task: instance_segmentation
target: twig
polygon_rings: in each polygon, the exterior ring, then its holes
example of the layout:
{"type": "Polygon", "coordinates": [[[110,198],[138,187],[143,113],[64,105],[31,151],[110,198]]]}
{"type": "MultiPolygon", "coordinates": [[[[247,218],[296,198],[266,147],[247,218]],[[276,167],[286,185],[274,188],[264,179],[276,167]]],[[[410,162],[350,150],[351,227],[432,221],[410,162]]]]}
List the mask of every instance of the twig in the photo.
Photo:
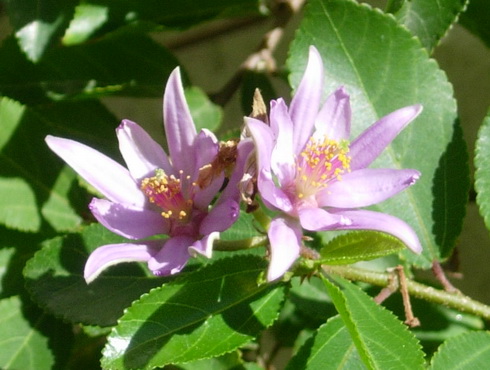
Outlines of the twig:
{"type": "Polygon", "coordinates": [[[450,293],[460,293],[460,291],[452,285],[452,284],[447,278],[439,262],[437,261],[433,261],[432,268],[432,270],[436,278],[442,285],[445,291],[449,292],[450,293]]]}
{"type": "Polygon", "coordinates": [[[410,297],[408,292],[407,281],[404,271],[403,266],[399,265],[395,267],[395,271],[397,274],[399,283],[400,291],[402,296],[406,319],[404,323],[411,327],[415,327],[420,326],[420,322],[418,318],[413,315],[412,307],[411,306],[410,297]]]}
{"type": "MultiPolygon", "coordinates": [[[[406,278],[406,285],[408,293],[412,296],[418,298],[431,302],[444,305],[451,308],[478,316],[490,321],[490,307],[480,302],[474,300],[469,297],[462,294],[457,294],[451,293],[418,283],[406,278]]],[[[390,278],[390,274],[378,272],[369,271],[349,266],[323,266],[323,269],[328,273],[336,274],[350,280],[360,281],[379,286],[385,287],[389,285],[390,278]]]]}

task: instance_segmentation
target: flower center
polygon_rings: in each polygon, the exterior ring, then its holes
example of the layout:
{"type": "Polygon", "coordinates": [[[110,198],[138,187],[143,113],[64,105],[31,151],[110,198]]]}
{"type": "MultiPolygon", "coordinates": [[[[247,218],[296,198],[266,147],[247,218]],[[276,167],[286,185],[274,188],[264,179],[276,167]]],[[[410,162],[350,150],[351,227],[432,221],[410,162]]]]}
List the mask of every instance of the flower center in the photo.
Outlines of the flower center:
{"type": "Polygon", "coordinates": [[[340,181],[343,174],[350,171],[349,142],[346,140],[337,141],[324,137],[319,139],[311,137],[305,147],[296,160],[297,169],[296,180],[296,194],[299,199],[303,199],[315,194],[320,190],[326,188],[331,181],[340,181]]]}
{"type": "Polygon", "coordinates": [[[191,199],[185,197],[183,193],[183,184],[190,182],[190,176],[184,177],[182,171],[180,174],[180,178],[177,178],[173,175],[169,176],[161,169],[157,169],[155,172],[155,176],[142,179],[140,187],[148,198],[150,202],[155,204],[164,210],[160,213],[164,218],[169,219],[178,220],[184,223],[188,221],[191,215],[193,205],[192,196],[191,199]]]}

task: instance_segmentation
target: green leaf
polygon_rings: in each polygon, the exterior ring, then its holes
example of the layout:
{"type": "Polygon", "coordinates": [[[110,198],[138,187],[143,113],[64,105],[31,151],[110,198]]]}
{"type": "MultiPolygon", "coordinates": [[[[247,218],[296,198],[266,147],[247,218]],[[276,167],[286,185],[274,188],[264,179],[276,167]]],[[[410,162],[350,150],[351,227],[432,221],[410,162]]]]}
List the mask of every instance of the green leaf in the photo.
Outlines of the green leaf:
{"type": "Polygon", "coordinates": [[[74,16],[65,32],[62,40],[64,45],[74,45],[86,41],[104,24],[109,20],[109,11],[108,7],[101,5],[89,3],[81,3],[76,6],[74,16]]]}
{"type": "Polygon", "coordinates": [[[44,141],[45,135],[56,134],[68,135],[72,138],[92,138],[94,143],[108,144],[108,131],[113,138],[114,117],[99,103],[93,102],[60,103],[53,105],[39,106],[34,109],[28,109],[19,103],[3,97],[0,101],[0,117],[3,129],[0,133],[0,223],[10,228],[24,231],[35,232],[51,228],[57,231],[72,230],[80,224],[81,219],[74,208],[82,203],[85,211],[87,200],[75,198],[75,174],[69,169],[63,167],[63,162],[50,151],[44,141]]]}
{"type": "Polygon", "coordinates": [[[475,35],[481,39],[485,43],[487,47],[490,47],[490,30],[488,26],[488,21],[490,18],[490,3],[486,0],[471,0],[465,12],[461,15],[460,19],[460,23],[475,35]]]}
{"type": "Polygon", "coordinates": [[[261,284],[257,282],[266,267],[266,262],[261,258],[250,256],[237,256],[233,258],[221,259],[162,287],[153,290],[136,302],[127,310],[109,337],[102,362],[103,368],[129,368],[148,369],[169,364],[177,364],[220,355],[238,348],[251,340],[276,319],[283,300],[285,287],[281,285],[261,284]]]}
{"type": "Polygon", "coordinates": [[[403,5],[395,14],[398,21],[409,29],[414,35],[418,37],[423,46],[430,52],[437,46],[438,42],[444,37],[451,27],[457,20],[459,15],[464,9],[469,0],[411,0],[404,1],[403,5]]]}
{"type": "Polygon", "coordinates": [[[47,0],[8,0],[7,8],[11,22],[14,28],[16,37],[22,49],[31,61],[38,62],[50,45],[56,41],[56,38],[62,34],[72,15],[75,3],[74,0],[65,1],[47,0]]]}
{"type": "Polygon", "coordinates": [[[487,115],[483,122],[483,123],[479,130],[475,150],[475,189],[477,193],[477,203],[479,207],[480,213],[484,219],[486,227],[490,230],[490,115],[487,115]]]}
{"type": "Polygon", "coordinates": [[[424,368],[424,355],[413,333],[388,310],[374,302],[368,295],[355,285],[339,277],[333,278],[340,288],[324,277],[324,283],[344,323],[348,330],[360,356],[366,366],[372,369],[381,369],[390,368],[415,370],[424,368]]]}
{"type": "Polygon", "coordinates": [[[322,248],[320,252],[322,264],[350,264],[361,261],[369,260],[381,257],[403,250],[406,246],[400,240],[388,234],[372,231],[358,231],[340,235],[324,246],[322,248]]]}
{"type": "Polygon", "coordinates": [[[366,368],[361,361],[358,353],[350,335],[340,316],[335,316],[327,321],[327,323],[321,326],[317,331],[313,337],[306,342],[288,364],[287,369],[293,370],[298,369],[312,370],[316,369],[320,370],[335,369],[364,369],[366,368]]]}
{"type": "Polygon", "coordinates": [[[471,369],[483,369],[487,368],[490,361],[490,332],[470,332],[448,339],[445,343],[441,345],[438,351],[432,358],[429,369],[434,370],[471,369]]]}
{"type": "Polygon", "coordinates": [[[409,251],[402,252],[405,259],[419,267],[429,268],[434,260],[442,259],[450,255],[456,239],[461,230],[469,185],[467,154],[459,124],[456,120],[456,105],[452,95],[452,89],[444,74],[433,60],[429,59],[426,52],[407,30],[396,23],[391,16],[347,0],[334,0],[328,1],[312,0],[308,5],[304,17],[290,51],[288,65],[292,73],[290,77],[293,85],[297,86],[306,65],[309,45],[315,45],[321,53],[325,68],[325,92],[331,92],[343,84],[351,97],[352,109],[352,139],[381,117],[401,107],[417,103],[424,104],[423,113],[401,133],[375,162],[373,166],[384,168],[417,168],[422,174],[416,185],[372,208],[401,218],[414,228],[423,246],[422,254],[417,256],[409,251]]]}
{"type": "Polygon", "coordinates": [[[54,359],[48,345],[48,339],[40,333],[39,329],[40,321],[33,325],[23,316],[22,307],[22,303],[19,297],[15,296],[7,299],[0,300],[0,349],[0,367],[3,369],[23,369],[27,370],[50,369],[54,363],[54,359]]]}
{"type": "Polygon", "coordinates": [[[123,312],[131,303],[153,287],[161,285],[165,279],[150,277],[145,274],[138,264],[132,263],[118,265],[111,268],[88,286],[83,278],[83,268],[89,253],[102,245],[126,242],[123,238],[112,233],[97,223],[83,229],[82,234],[72,234],[65,237],[58,237],[44,243],[42,247],[26,265],[24,272],[26,286],[34,300],[42,307],[55,315],[69,322],[105,326],[114,325],[123,312]]]}
{"type": "Polygon", "coordinates": [[[185,88],[185,96],[195,125],[198,132],[204,128],[214,131],[218,129],[222,121],[223,115],[221,107],[211,102],[205,93],[198,87],[185,88]]]}

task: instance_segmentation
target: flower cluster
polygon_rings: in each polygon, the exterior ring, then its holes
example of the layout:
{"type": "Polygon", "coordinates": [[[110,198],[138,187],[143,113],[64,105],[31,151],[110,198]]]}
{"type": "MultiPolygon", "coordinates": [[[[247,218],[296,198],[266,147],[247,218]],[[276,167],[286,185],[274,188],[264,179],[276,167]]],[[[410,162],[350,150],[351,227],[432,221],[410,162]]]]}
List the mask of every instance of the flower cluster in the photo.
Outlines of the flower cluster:
{"type": "Polygon", "coordinates": [[[416,170],[382,169],[367,168],[406,125],[420,113],[422,106],[416,105],[402,108],[382,118],[350,143],[350,113],[349,97],[344,88],[338,88],[322,105],[323,67],[320,55],[314,47],[310,47],[308,64],[301,82],[289,106],[281,99],[272,101],[267,123],[252,117],[245,117],[246,127],[252,138],[236,142],[219,143],[214,134],[206,129],[197,132],[184,96],[179,69],[175,69],[168,80],[163,101],[164,124],[167,140],[169,155],[136,123],[124,120],[116,130],[120,149],[127,168],[88,146],[71,140],[50,136],[46,138],[48,146],[106,198],[94,198],[89,205],[95,218],[108,229],[135,242],[100,246],[90,255],[85,265],[84,278],[90,283],[107,267],[121,262],[144,261],[155,275],[175,274],[184,267],[190,256],[198,254],[211,257],[214,240],[238,219],[240,198],[239,183],[244,178],[256,180],[258,192],[264,205],[277,213],[267,229],[270,245],[270,265],[267,276],[269,281],[277,279],[287,271],[298,257],[302,243],[303,229],[311,231],[360,229],[380,230],[398,237],[413,251],[418,253],[422,250],[417,236],[406,223],[392,216],[358,208],[378,203],[396,194],[414,183],[420,175],[416,170]],[[163,241],[150,237],[163,234],[169,237],[163,241]],[[225,183],[225,172],[230,173],[230,165],[233,169],[225,183]],[[249,172],[250,162],[257,165],[249,172]]]}

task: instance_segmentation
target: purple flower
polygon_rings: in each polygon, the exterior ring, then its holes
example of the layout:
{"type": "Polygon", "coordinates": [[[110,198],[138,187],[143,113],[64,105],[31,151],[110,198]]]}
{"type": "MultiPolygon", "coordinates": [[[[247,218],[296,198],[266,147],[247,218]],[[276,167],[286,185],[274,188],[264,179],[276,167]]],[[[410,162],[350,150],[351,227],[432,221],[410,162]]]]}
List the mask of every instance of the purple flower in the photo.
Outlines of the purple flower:
{"type": "Polygon", "coordinates": [[[351,143],[349,143],[351,113],[349,96],[342,87],[329,96],[324,103],[320,103],[323,85],[323,65],[320,54],[314,47],[310,47],[308,64],[299,86],[288,108],[282,98],[271,102],[269,125],[252,118],[246,118],[246,123],[256,145],[258,173],[258,190],[266,207],[281,213],[270,224],[268,232],[271,248],[270,264],[268,272],[268,281],[273,280],[283,275],[299,255],[302,242],[302,229],[315,231],[362,229],[376,230],[388,233],[400,239],[414,252],[420,253],[422,248],[414,231],[403,221],[387,214],[357,209],[378,203],[391,197],[416,182],[420,175],[418,171],[410,169],[373,169],[367,168],[408,123],[412,121],[423,109],[420,105],[409,106],[390,113],[372,125],[351,143]]]}
{"type": "MultiPolygon", "coordinates": [[[[51,136],[46,137],[47,145],[107,199],[93,198],[89,207],[96,219],[109,230],[127,238],[137,240],[133,243],[112,244],[99,247],[90,255],[85,265],[84,276],[87,282],[93,281],[103,270],[112,265],[130,261],[146,261],[150,270],[156,275],[175,274],[183,268],[191,255],[198,253],[208,257],[212,255],[212,245],[218,234],[231,226],[239,215],[239,193],[237,184],[241,177],[245,160],[252,147],[252,142],[239,143],[236,167],[227,187],[210,210],[210,205],[224,183],[224,165],[229,158],[221,158],[223,153],[214,134],[205,129],[197,133],[184,96],[178,67],[171,74],[166,87],[163,103],[164,123],[170,156],[137,124],[125,119],[116,130],[121,153],[127,165],[127,169],[98,151],[75,141],[51,136]],[[170,237],[165,240],[143,240],[161,233],[170,237]]],[[[228,148],[224,155],[233,151],[228,148]]]]}

